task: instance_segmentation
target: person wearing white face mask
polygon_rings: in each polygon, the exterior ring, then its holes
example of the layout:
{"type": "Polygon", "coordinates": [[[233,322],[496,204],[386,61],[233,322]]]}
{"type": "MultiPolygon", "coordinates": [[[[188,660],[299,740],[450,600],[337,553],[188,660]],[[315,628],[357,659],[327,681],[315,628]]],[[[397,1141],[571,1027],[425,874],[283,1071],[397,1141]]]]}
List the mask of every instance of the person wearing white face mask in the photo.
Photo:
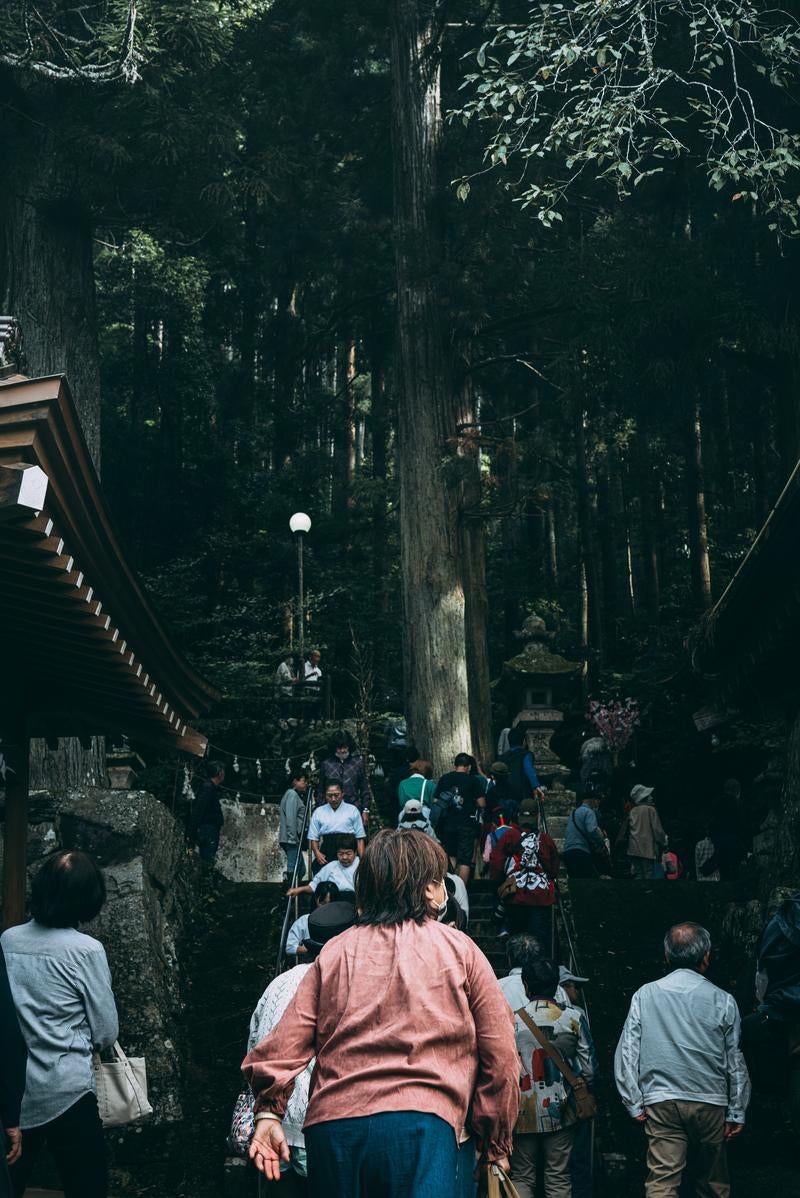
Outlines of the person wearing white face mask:
{"type": "Polygon", "coordinates": [[[355,746],[349,734],[343,729],[334,734],[331,742],[329,755],[321,762],[319,782],[316,793],[316,801],[317,807],[324,802],[327,788],[333,783],[337,783],[341,786],[346,802],[357,808],[366,828],[369,822],[369,813],[372,797],[366,774],[366,770],[363,758],[355,752],[355,746]]]}
{"type": "Polygon", "coordinates": [[[309,1198],[340,1198],[357,1193],[364,1198],[457,1198],[458,1142],[467,1127],[483,1145],[485,1158],[506,1171],[519,1098],[517,1057],[512,1016],[488,962],[471,939],[439,919],[449,900],[443,879],[448,860],[441,846],[421,832],[384,829],[367,846],[356,880],[357,925],[326,946],[302,982],[278,1029],[248,1054],[242,1069],[256,1096],[256,1129],[249,1156],[268,1179],[276,1180],[289,1152],[281,1124],[290,1083],[317,1051],[314,1084],[304,1127],[308,1164],[309,1198]]]}

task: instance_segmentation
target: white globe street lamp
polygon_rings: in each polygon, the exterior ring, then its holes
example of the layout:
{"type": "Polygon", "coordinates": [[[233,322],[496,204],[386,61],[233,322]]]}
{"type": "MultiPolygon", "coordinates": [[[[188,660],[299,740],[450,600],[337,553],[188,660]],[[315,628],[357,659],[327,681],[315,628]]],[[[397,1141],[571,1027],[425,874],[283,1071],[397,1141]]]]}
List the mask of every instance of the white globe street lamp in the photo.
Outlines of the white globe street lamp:
{"type": "Polygon", "coordinates": [[[305,513],[299,512],[292,515],[289,522],[290,530],[294,533],[307,533],[310,531],[311,523],[310,517],[305,513]]]}
{"type": "Polygon", "coordinates": [[[303,564],[303,535],[309,533],[311,526],[311,519],[305,512],[297,512],[290,517],[289,524],[290,530],[296,536],[298,551],[298,636],[300,655],[300,684],[304,683],[304,587],[303,564]]]}

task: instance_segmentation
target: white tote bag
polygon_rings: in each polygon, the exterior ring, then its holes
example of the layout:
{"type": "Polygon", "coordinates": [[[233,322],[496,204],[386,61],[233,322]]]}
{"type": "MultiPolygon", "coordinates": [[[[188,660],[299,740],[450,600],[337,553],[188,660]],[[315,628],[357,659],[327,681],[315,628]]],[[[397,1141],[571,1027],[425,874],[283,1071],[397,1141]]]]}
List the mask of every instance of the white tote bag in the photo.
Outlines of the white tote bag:
{"type": "Polygon", "coordinates": [[[104,1126],[113,1127],[137,1122],[153,1112],[147,1096],[146,1062],[144,1058],[127,1058],[119,1043],[115,1042],[113,1046],[114,1061],[104,1063],[96,1053],[92,1062],[96,1083],[99,1114],[104,1126]]]}

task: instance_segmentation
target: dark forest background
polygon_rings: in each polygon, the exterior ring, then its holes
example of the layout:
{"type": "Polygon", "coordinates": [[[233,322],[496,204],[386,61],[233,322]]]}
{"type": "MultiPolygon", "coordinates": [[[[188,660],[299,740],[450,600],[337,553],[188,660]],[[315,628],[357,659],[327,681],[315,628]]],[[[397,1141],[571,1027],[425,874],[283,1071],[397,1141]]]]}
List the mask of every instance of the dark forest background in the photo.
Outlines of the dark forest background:
{"type": "MultiPolygon", "coordinates": [[[[295,586],[295,551],[287,519],[298,508],[313,518],[305,556],[310,619],[305,641],[321,646],[341,711],[353,703],[352,635],[373,660],[375,711],[402,711],[403,681],[397,449],[397,367],[389,37],[386,6],[374,0],[215,4],[202,0],[146,5],[138,84],[57,82],[5,68],[0,75],[0,106],[21,240],[33,193],[52,227],[92,238],[100,373],[103,482],[130,553],[187,655],[227,696],[211,725],[216,740],[259,751],[273,672],[287,644],[295,586]]],[[[455,389],[470,393],[480,468],[460,488],[460,520],[485,532],[488,632],[491,677],[518,647],[513,633],[533,609],[545,617],[566,657],[587,661],[587,690],[636,694],[655,703],[685,665],[684,638],[726,585],[797,461],[799,440],[798,245],[771,228],[756,203],[710,187],[704,173],[680,161],[621,200],[604,182],[587,178],[571,194],[562,221],[548,228],[521,206],[507,176],[482,172],[485,138],[479,125],[445,124],[439,187],[428,197],[442,252],[437,278],[455,389]],[[450,181],[473,175],[469,198],[460,202],[450,181]]],[[[442,109],[460,106],[466,59],[485,39],[486,9],[447,13],[441,29],[442,109]]],[[[77,328],[95,324],[73,274],[30,236],[26,253],[42,255],[36,287],[66,289],[77,328]]],[[[421,440],[417,450],[431,475],[454,468],[446,449],[421,440]]],[[[16,310],[25,330],[37,315],[16,310]]],[[[453,420],[453,443],[466,431],[453,420]]]]}

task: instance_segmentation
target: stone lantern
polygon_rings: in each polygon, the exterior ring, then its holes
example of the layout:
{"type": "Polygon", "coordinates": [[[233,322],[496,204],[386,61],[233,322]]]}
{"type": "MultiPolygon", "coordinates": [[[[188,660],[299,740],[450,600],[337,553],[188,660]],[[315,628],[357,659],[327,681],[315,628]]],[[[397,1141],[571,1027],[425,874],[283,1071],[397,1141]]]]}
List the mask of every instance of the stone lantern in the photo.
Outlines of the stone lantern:
{"type": "Polygon", "coordinates": [[[524,622],[522,628],[513,634],[524,642],[521,652],[504,663],[502,674],[497,684],[507,695],[511,711],[517,711],[511,723],[524,729],[529,749],[533,752],[539,777],[546,786],[558,788],[563,787],[563,779],[569,772],[549,745],[553,734],[564,718],[563,707],[568,705],[575,692],[581,664],[564,658],[552,648],[553,633],[547,631],[544,620],[534,612],[524,622]]]}

